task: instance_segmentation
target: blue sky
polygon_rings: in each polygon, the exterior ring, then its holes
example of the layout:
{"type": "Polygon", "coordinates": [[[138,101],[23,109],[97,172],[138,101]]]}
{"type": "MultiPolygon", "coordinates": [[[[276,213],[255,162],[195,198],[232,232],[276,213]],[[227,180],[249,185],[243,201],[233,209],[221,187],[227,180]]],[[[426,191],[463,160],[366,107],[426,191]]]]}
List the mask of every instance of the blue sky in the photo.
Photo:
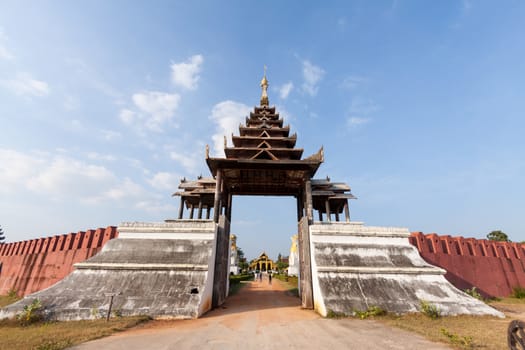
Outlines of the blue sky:
{"type": "MultiPolygon", "coordinates": [[[[177,216],[178,200],[171,197],[182,177],[209,176],[203,155],[207,143],[220,156],[223,135],[238,134],[237,126],[260,99],[260,82],[264,65],[268,65],[269,97],[297,137],[306,157],[324,146],[326,159],[316,176],[348,183],[359,200],[351,202],[352,219],[369,225],[406,227],[411,230],[482,238],[491,230],[502,229],[515,241],[525,240],[524,206],[525,152],[525,3],[521,1],[349,1],[334,2],[178,1],[1,1],[0,6],[0,223],[9,242],[120,224],[124,221],[160,221],[177,216]]],[[[292,198],[234,197],[232,230],[249,259],[264,250],[272,257],[289,252],[290,236],[296,232],[295,202],[292,198]]]]}

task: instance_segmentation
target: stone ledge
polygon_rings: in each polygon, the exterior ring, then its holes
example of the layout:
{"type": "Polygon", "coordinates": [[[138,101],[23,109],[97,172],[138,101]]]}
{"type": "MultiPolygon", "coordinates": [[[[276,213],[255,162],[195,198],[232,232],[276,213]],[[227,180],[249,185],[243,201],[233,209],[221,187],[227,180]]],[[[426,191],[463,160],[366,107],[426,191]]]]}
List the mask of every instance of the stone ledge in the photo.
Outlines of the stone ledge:
{"type": "Polygon", "coordinates": [[[138,229],[136,230],[119,232],[119,239],[155,239],[178,240],[214,240],[214,232],[210,231],[206,232],[202,229],[189,230],[187,229],[177,231],[173,230],[157,231],[146,231],[138,229]]]}
{"type": "Polygon", "coordinates": [[[101,270],[166,270],[189,271],[208,271],[208,265],[178,264],[141,264],[119,263],[91,263],[87,262],[85,263],[77,263],[73,266],[78,269],[101,270]]]}
{"type": "Polygon", "coordinates": [[[447,272],[441,268],[433,267],[405,267],[401,268],[397,267],[359,267],[351,266],[353,267],[345,266],[319,266],[316,270],[320,273],[344,273],[367,274],[388,274],[411,275],[417,274],[418,275],[443,275],[447,272]]]}
{"type": "Polygon", "coordinates": [[[315,223],[309,227],[312,235],[331,236],[361,236],[384,237],[397,237],[408,238],[410,235],[408,228],[390,227],[363,226],[363,223],[352,223],[332,222],[330,223],[315,223]]]}
{"type": "Polygon", "coordinates": [[[119,232],[140,232],[145,230],[143,229],[148,229],[148,231],[161,232],[201,232],[205,231],[214,232],[216,224],[211,220],[173,220],[175,221],[150,223],[150,222],[121,222],[117,228],[119,232]]]}

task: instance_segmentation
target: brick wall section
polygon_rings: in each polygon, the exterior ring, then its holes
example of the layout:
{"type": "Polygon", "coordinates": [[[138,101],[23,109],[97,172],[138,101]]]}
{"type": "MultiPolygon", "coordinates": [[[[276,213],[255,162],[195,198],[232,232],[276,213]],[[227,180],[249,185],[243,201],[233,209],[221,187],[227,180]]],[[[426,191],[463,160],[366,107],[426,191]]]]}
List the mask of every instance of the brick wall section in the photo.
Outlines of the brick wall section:
{"type": "Polygon", "coordinates": [[[509,296],[513,291],[513,287],[520,286],[525,287],[525,248],[521,243],[499,242],[481,239],[445,236],[434,234],[424,234],[420,232],[413,232],[409,239],[411,244],[417,247],[422,257],[428,262],[447,270],[445,278],[458,288],[462,290],[474,287],[486,297],[502,297],[509,296]]]}
{"type": "Polygon", "coordinates": [[[10,243],[0,245],[0,295],[6,294],[11,290],[16,290],[18,294],[22,296],[47,288],[64,278],[74,269],[73,264],[86,260],[99,252],[106,242],[118,236],[116,227],[111,226],[106,228],[102,228],[57,236],[10,243]]]}

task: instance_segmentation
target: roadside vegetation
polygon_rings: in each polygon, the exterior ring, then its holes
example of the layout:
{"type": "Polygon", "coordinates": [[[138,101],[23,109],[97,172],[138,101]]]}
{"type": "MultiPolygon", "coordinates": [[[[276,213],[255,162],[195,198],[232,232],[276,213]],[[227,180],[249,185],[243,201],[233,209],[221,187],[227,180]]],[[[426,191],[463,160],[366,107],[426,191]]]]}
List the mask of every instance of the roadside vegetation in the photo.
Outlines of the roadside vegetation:
{"type": "MultiPolygon", "coordinates": [[[[422,302],[420,306],[421,312],[412,314],[402,315],[388,314],[380,308],[372,306],[367,310],[361,311],[355,310],[351,312],[355,318],[364,319],[370,319],[414,333],[419,334],[432,341],[445,343],[455,349],[479,349],[494,350],[507,348],[507,328],[510,322],[515,319],[525,320],[525,298],[521,297],[521,293],[515,293],[521,298],[513,297],[488,302],[491,306],[505,313],[507,317],[503,319],[487,316],[442,316],[440,310],[434,305],[428,302],[422,302]]],[[[37,301],[15,319],[7,320],[0,320],[0,349],[15,349],[60,350],[84,342],[104,337],[133,327],[148,321],[148,317],[112,317],[108,323],[103,319],[91,321],[47,322],[40,320],[38,316],[38,311],[41,305],[37,301]]],[[[234,293],[244,285],[243,281],[253,280],[253,274],[230,276],[230,288],[234,288],[234,293]]],[[[288,288],[288,292],[297,293],[297,277],[276,274],[275,278],[281,280],[288,288]]],[[[19,299],[14,292],[9,295],[0,296],[0,306],[4,306],[19,299]]],[[[329,312],[328,318],[339,318],[348,317],[343,314],[329,312]]]]}
{"type": "Polygon", "coordinates": [[[229,296],[236,294],[240,289],[240,288],[244,285],[240,282],[253,280],[253,275],[251,274],[242,274],[238,275],[230,275],[229,278],[229,296]]]}
{"type": "Polygon", "coordinates": [[[277,274],[273,275],[274,278],[284,282],[288,289],[287,293],[291,294],[291,295],[299,297],[298,284],[298,277],[296,276],[290,276],[283,274],[277,274]]]}
{"type": "Polygon", "coordinates": [[[57,350],[64,349],[71,346],[110,335],[114,333],[128,329],[149,320],[149,317],[131,317],[113,318],[108,322],[104,319],[88,321],[50,322],[36,321],[29,324],[25,324],[16,319],[10,320],[0,320],[0,349],[35,350],[57,350]]]}
{"type": "MultiPolygon", "coordinates": [[[[515,319],[525,320],[525,299],[511,297],[495,301],[489,301],[489,305],[505,313],[507,317],[503,319],[489,316],[442,316],[439,308],[428,302],[421,302],[421,312],[417,313],[402,315],[385,314],[381,312],[377,312],[378,308],[373,308],[361,312],[357,311],[353,313],[354,317],[362,319],[369,318],[385,324],[419,334],[432,341],[445,343],[455,349],[475,349],[498,350],[507,348],[507,329],[510,322],[515,319]]],[[[333,312],[329,316],[333,318],[339,318],[343,316],[333,312]]]]}
{"type": "MultiPolygon", "coordinates": [[[[111,318],[109,322],[103,319],[88,321],[51,322],[43,320],[40,312],[44,306],[37,298],[34,302],[28,305],[13,319],[6,319],[0,320],[0,349],[35,350],[59,350],[91,340],[98,339],[135,326],[150,319],[144,316],[134,317],[117,317],[111,318]]],[[[6,295],[0,296],[0,307],[4,307],[21,299],[13,289],[6,295]]]]}
{"type": "Polygon", "coordinates": [[[6,306],[15,302],[19,300],[20,298],[18,295],[16,290],[10,290],[7,295],[0,295],[0,308],[6,306]]]}

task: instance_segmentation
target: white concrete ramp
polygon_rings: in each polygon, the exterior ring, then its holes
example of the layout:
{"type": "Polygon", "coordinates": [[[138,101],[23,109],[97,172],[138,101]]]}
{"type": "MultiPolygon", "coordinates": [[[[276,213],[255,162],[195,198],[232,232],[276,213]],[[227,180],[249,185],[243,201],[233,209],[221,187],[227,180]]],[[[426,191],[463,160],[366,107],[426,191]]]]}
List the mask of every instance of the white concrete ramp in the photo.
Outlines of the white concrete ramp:
{"type": "Polygon", "coordinates": [[[59,320],[73,320],[105,317],[113,294],[113,310],[124,316],[135,315],[148,315],[155,318],[197,318],[211,309],[213,289],[217,225],[212,220],[177,220],[172,222],[160,223],[122,223],[118,228],[119,238],[109,241],[98,254],[83,262],[75,265],[76,270],[60,282],[44,290],[32,294],[0,311],[0,318],[11,317],[35,299],[39,299],[44,307],[48,318],[59,320]]]}
{"type": "Polygon", "coordinates": [[[410,234],[407,228],[368,227],[356,222],[322,222],[310,225],[310,250],[312,257],[312,280],[314,307],[317,312],[324,316],[330,311],[349,315],[356,311],[364,311],[373,306],[379,307],[389,312],[398,313],[419,312],[422,300],[437,306],[443,315],[455,315],[459,314],[504,316],[498,311],[457,289],[444,278],[445,270],[431,265],[423,260],[416,249],[409,242],[408,238],[410,234]]]}

